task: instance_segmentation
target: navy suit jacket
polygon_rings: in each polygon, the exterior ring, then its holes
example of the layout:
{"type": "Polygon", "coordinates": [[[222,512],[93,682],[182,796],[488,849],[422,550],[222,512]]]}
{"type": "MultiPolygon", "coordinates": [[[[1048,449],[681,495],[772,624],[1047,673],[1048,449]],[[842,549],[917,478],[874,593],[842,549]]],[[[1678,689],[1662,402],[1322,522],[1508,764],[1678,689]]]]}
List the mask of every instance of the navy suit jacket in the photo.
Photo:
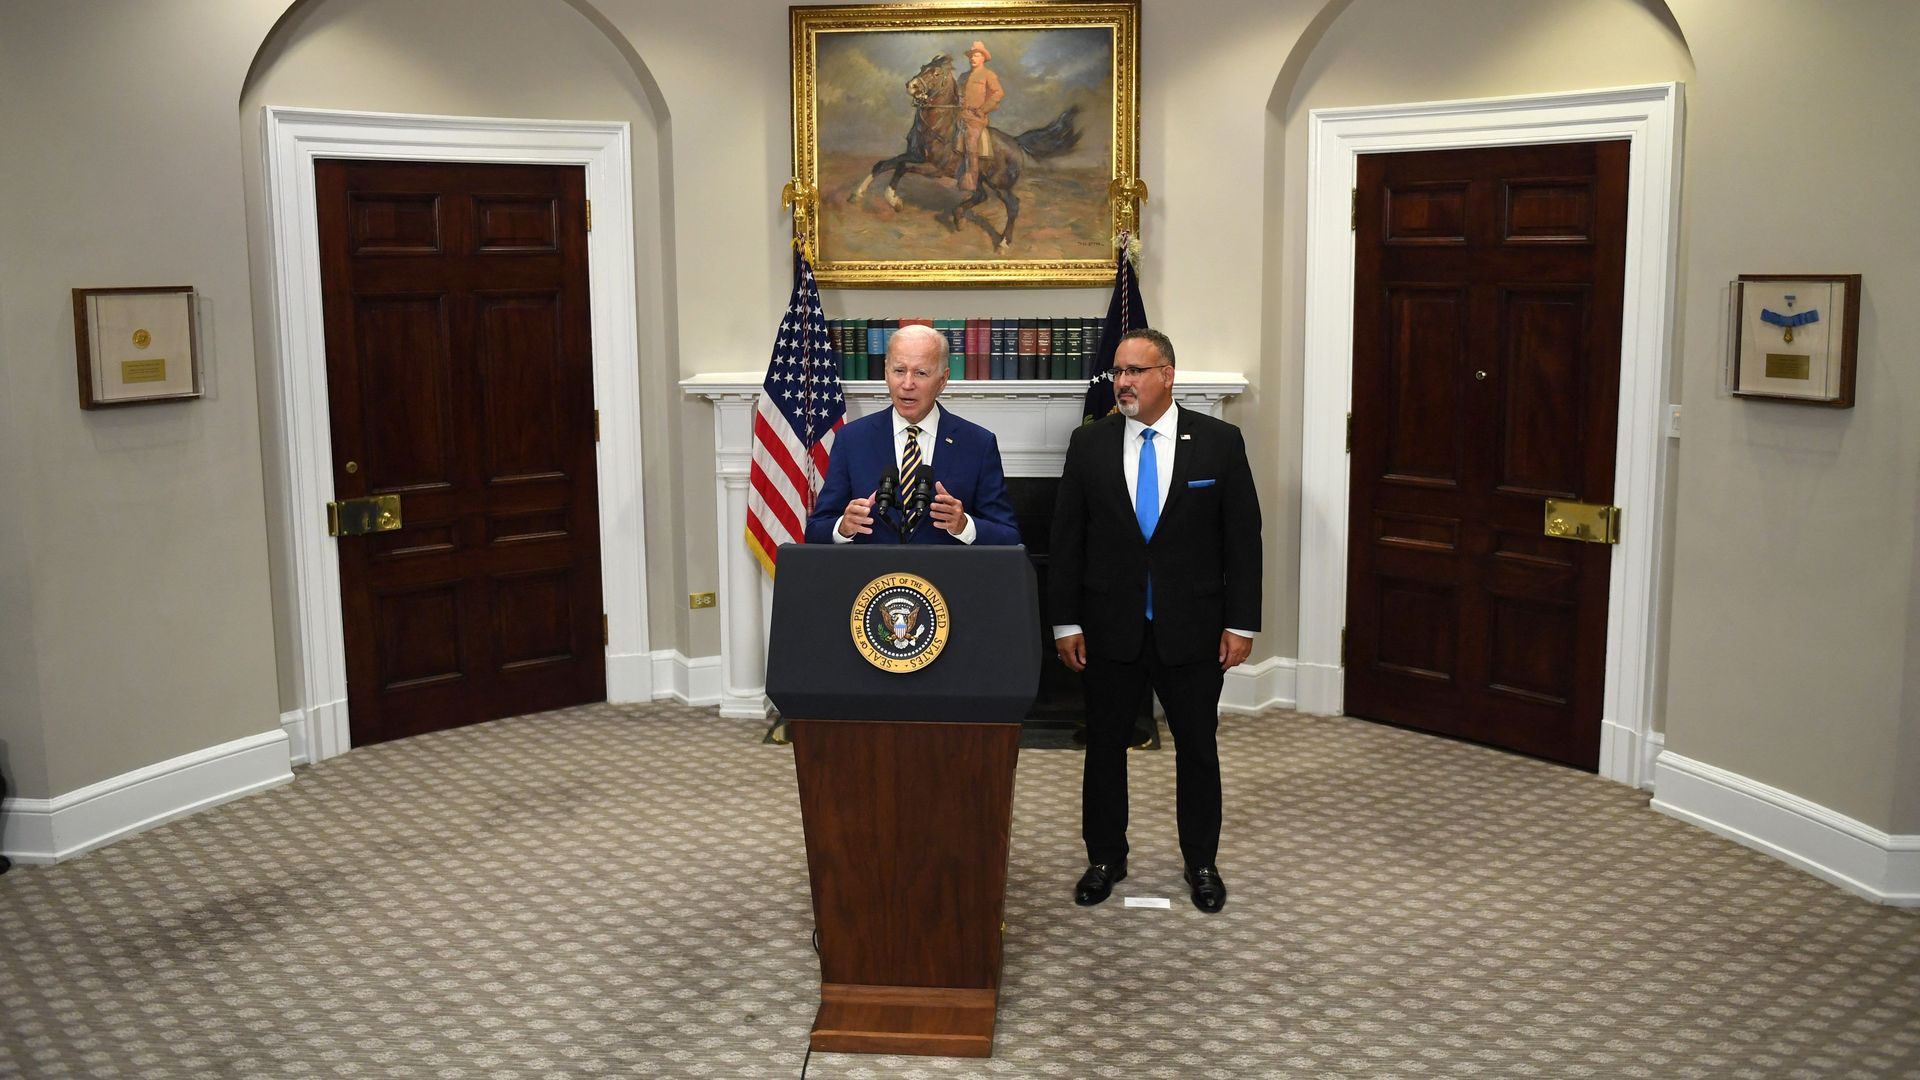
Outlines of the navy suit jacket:
{"type": "MultiPolygon", "coordinates": [[[[993,433],[942,408],[932,460],[933,478],[955,497],[976,524],[975,545],[1016,545],[1021,542],[1006,487],[997,441],[993,433]]],[[[828,544],[849,501],[873,493],[888,465],[897,465],[893,432],[893,407],[847,423],[836,436],[825,481],[806,524],[806,543],[828,544]]],[[[932,523],[930,512],[905,540],[923,544],[960,543],[958,539],[932,523]]],[[[876,516],[871,534],[856,534],[853,543],[900,543],[894,522],[876,516]]],[[[897,511],[887,516],[897,520],[897,511]]]]}

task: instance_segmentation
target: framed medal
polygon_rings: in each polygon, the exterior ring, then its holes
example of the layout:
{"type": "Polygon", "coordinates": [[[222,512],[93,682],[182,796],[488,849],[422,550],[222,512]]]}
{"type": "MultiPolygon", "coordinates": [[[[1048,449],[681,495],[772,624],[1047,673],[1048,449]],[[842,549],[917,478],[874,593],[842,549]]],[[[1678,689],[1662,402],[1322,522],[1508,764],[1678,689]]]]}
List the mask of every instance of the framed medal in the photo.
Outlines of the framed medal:
{"type": "Polygon", "coordinates": [[[1733,284],[1735,325],[1727,389],[1734,395],[1837,408],[1852,408],[1855,398],[1855,380],[1861,275],[1741,275],[1733,284]]]}
{"type": "Polygon", "coordinates": [[[201,376],[196,351],[196,299],[191,286],[72,289],[80,407],[85,410],[188,400],[202,396],[201,376]]]}

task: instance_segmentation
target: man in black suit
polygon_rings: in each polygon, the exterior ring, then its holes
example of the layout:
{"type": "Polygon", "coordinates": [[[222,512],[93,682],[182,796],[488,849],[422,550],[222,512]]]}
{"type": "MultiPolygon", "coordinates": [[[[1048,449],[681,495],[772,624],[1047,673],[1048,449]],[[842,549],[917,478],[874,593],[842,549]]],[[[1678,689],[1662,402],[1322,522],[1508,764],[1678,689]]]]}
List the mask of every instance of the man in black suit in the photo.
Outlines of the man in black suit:
{"type": "Polygon", "coordinates": [[[1070,440],[1053,523],[1049,571],[1049,598],[1059,659],[1083,675],[1088,735],[1083,780],[1083,836],[1091,865],[1076,884],[1075,901],[1084,907],[1102,902],[1126,875],[1127,749],[1135,718],[1150,688],[1161,699],[1175,746],[1179,840],[1193,901],[1203,912],[1218,912],[1225,904],[1226,888],[1215,863],[1221,819],[1221,790],[1215,734],[1224,671],[1246,660],[1259,625],[1262,556],[1260,510],[1241,432],[1232,425],[1173,403],[1174,347],[1164,334],[1143,328],[1124,335],[1114,357],[1116,413],[1077,430],[1070,440]]]}

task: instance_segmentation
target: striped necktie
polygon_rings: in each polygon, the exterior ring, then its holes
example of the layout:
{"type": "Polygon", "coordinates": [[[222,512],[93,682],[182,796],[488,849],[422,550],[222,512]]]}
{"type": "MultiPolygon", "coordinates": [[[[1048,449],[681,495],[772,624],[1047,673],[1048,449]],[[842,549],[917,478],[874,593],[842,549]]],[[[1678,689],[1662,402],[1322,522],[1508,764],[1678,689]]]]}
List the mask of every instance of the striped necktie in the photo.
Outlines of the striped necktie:
{"type": "MultiPolygon", "coordinates": [[[[906,443],[902,453],[897,497],[903,508],[911,498],[921,461],[921,456],[918,438],[921,429],[916,425],[910,425],[906,430],[906,443]]],[[[917,515],[910,513],[905,521],[905,531],[910,534],[918,524],[917,515]]]]}
{"type": "MultiPolygon", "coordinates": [[[[1135,499],[1136,517],[1144,539],[1150,541],[1156,528],[1160,507],[1157,455],[1153,440],[1157,432],[1150,427],[1142,431],[1143,442],[1139,454],[1135,499]]],[[[1146,618],[1153,619],[1152,582],[1150,574],[1146,588],[1146,618]]]]}

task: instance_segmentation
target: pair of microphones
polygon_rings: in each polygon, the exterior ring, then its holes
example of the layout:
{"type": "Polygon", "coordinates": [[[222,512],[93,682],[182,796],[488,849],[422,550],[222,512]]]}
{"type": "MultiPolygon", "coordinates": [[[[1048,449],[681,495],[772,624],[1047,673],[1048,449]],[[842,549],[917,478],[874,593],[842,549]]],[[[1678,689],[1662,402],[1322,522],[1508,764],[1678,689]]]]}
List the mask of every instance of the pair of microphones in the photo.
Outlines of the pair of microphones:
{"type": "Polygon", "coordinates": [[[897,525],[896,530],[903,544],[907,533],[925,517],[933,497],[933,479],[929,470],[922,469],[908,490],[901,491],[897,465],[889,464],[881,477],[874,499],[874,516],[893,521],[886,515],[897,508],[904,517],[897,525]]]}

